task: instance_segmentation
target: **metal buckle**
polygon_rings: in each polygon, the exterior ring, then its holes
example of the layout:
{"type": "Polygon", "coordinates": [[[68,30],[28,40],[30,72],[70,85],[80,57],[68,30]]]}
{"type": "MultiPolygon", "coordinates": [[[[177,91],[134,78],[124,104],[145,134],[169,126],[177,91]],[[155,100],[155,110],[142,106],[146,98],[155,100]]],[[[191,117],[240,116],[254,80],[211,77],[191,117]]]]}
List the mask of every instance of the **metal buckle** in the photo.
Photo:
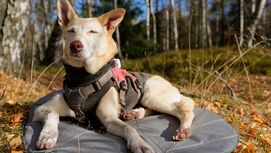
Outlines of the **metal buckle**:
{"type": "Polygon", "coordinates": [[[99,81],[95,81],[92,85],[93,85],[94,89],[97,91],[102,89],[102,87],[99,81]]]}

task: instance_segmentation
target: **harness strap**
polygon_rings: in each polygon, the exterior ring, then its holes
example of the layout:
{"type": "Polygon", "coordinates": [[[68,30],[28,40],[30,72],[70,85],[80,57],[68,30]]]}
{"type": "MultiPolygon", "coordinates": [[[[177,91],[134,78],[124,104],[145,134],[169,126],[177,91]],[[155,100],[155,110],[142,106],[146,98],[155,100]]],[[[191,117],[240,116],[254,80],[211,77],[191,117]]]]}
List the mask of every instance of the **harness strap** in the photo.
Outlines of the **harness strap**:
{"type": "Polygon", "coordinates": [[[87,86],[83,87],[80,88],[80,93],[81,91],[82,96],[86,97],[91,94],[97,91],[102,89],[102,88],[108,81],[112,79],[113,75],[113,73],[111,69],[109,69],[103,76],[96,81],[91,84],[87,86]]]}

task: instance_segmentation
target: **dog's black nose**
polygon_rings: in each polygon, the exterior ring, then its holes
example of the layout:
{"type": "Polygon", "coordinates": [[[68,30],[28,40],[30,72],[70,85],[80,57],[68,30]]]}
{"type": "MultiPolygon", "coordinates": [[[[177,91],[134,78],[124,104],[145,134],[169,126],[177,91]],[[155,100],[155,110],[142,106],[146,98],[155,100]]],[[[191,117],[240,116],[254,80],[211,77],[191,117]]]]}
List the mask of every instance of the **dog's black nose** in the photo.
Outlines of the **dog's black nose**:
{"type": "Polygon", "coordinates": [[[74,40],[76,41],[71,42],[70,47],[71,52],[73,53],[77,53],[82,51],[83,50],[83,46],[81,42],[78,40],[74,40]]]}

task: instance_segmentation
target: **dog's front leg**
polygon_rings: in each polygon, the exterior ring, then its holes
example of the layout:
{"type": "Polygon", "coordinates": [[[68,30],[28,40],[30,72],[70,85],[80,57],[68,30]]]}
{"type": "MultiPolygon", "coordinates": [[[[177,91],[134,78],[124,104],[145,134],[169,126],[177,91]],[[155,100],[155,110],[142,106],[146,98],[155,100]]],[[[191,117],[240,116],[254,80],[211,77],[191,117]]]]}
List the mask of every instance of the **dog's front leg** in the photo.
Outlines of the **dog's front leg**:
{"type": "Polygon", "coordinates": [[[36,144],[37,148],[41,149],[45,149],[52,148],[56,145],[56,143],[58,136],[58,132],[59,116],[75,116],[74,112],[69,108],[64,100],[63,95],[64,94],[56,94],[51,100],[44,104],[40,106],[35,110],[33,118],[33,121],[39,121],[44,122],[44,125],[37,142],[36,144]]]}
{"type": "Polygon", "coordinates": [[[105,95],[101,100],[98,106],[97,111],[96,113],[101,122],[105,125],[107,132],[120,136],[126,139],[128,148],[132,150],[135,153],[154,153],[154,150],[141,138],[136,130],[132,127],[118,118],[118,116],[120,112],[120,108],[118,100],[119,100],[118,93],[117,91],[113,86],[105,95]]]}

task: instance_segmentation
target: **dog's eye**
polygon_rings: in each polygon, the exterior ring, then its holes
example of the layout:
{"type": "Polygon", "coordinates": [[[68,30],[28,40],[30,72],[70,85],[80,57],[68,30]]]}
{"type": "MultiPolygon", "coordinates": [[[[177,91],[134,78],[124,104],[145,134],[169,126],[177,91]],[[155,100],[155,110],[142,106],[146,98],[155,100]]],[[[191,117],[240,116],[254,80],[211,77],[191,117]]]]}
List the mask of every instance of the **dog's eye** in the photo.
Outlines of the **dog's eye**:
{"type": "Polygon", "coordinates": [[[91,30],[87,33],[99,33],[97,31],[91,30]]]}
{"type": "Polygon", "coordinates": [[[70,33],[75,33],[75,30],[74,29],[70,29],[66,31],[70,33]]]}

